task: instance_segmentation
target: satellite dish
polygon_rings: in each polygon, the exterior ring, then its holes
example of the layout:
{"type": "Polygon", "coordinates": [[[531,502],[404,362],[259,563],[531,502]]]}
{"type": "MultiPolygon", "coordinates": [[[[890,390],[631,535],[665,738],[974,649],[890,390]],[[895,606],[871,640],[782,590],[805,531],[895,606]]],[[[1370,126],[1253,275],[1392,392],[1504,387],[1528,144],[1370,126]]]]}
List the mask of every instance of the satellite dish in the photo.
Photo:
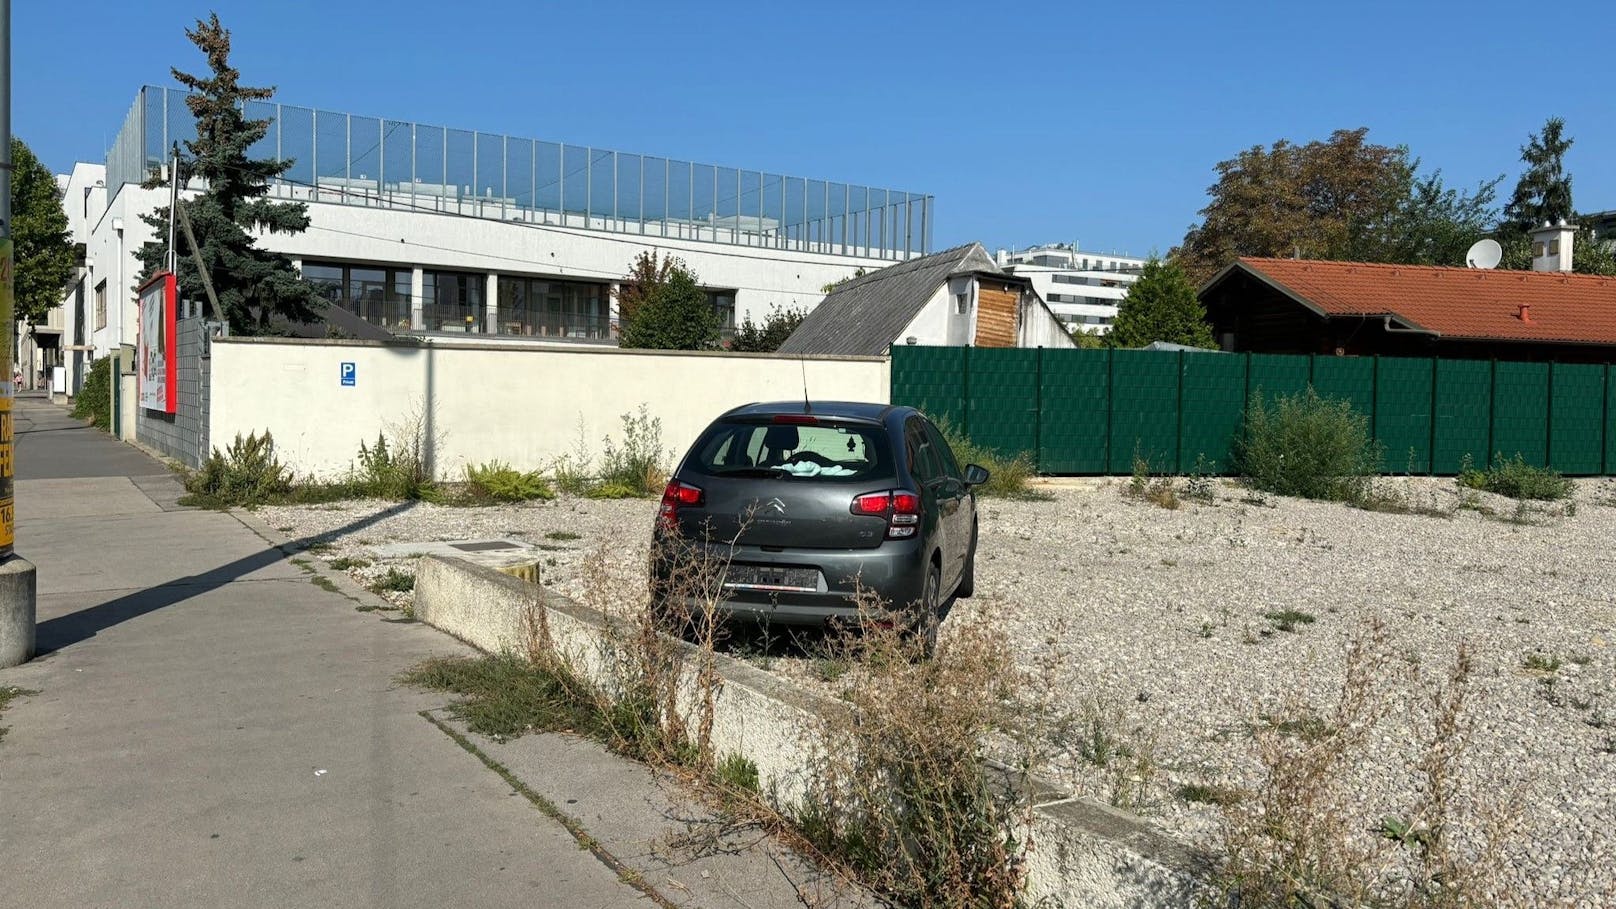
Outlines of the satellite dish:
{"type": "Polygon", "coordinates": [[[1468,267],[1480,269],[1495,269],[1502,259],[1502,249],[1499,243],[1492,239],[1483,239],[1473,244],[1466,253],[1466,263],[1468,267]]]}

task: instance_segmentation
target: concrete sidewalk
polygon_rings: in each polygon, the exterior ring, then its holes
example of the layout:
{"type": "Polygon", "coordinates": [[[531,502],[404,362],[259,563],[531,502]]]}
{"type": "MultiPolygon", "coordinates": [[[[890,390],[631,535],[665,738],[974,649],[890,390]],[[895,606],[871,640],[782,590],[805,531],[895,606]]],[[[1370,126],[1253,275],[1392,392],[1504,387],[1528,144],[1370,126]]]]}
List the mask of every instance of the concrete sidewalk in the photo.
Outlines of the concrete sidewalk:
{"type": "Polygon", "coordinates": [[[179,508],[179,484],[162,465],[75,421],[44,401],[23,399],[17,405],[17,551],[38,565],[40,658],[0,674],[0,684],[38,690],[13,702],[0,721],[9,728],[0,749],[0,906],[638,906],[652,903],[420,714],[444,699],[391,685],[397,673],[427,656],[465,652],[464,646],[422,625],[393,623],[354,610],[349,599],[322,590],[259,536],[230,515],[179,508]]]}

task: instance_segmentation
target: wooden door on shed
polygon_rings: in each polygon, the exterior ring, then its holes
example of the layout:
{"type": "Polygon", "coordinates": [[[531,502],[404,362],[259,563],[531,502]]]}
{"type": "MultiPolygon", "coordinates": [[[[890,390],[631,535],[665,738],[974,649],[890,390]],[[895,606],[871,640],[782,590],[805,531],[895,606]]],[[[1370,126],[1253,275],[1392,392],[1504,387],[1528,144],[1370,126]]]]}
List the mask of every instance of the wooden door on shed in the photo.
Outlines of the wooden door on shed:
{"type": "Polygon", "coordinates": [[[977,320],[974,345],[978,347],[1015,347],[1017,340],[1017,322],[1020,294],[1018,287],[979,282],[977,320]]]}

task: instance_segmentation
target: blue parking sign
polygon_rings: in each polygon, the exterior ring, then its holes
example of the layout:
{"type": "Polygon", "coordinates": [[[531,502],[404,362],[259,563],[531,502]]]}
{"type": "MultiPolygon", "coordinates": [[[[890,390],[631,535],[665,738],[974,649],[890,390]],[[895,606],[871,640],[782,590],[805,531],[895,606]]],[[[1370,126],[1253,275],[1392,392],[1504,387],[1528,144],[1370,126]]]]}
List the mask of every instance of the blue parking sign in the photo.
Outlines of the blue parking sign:
{"type": "Polygon", "coordinates": [[[341,362],[340,369],[341,385],[349,387],[356,386],[356,362],[341,362]]]}

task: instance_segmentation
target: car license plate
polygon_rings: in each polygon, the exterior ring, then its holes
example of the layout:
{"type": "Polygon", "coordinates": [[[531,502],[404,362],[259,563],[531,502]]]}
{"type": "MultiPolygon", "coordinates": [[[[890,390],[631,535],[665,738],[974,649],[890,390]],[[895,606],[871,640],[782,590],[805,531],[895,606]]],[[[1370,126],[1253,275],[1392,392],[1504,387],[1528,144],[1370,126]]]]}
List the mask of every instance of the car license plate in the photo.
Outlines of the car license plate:
{"type": "Polygon", "coordinates": [[[806,568],[780,568],[769,566],[743,565],[733,565],[725,573],[724,587],[732,589],[806,592],[817,591],[819,574],[818,570],[806,568]]]}

